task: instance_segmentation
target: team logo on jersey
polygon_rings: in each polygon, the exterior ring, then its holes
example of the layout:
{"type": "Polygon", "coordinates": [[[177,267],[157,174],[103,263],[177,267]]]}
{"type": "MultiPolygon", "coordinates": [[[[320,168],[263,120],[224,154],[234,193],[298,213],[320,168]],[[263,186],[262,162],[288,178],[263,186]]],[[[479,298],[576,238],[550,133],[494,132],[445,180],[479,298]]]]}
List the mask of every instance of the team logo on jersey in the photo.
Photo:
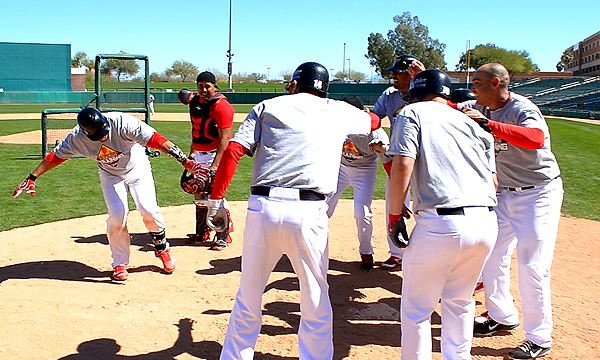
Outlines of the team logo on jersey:
{"type": "Polygon", "coordinates": [[[122,152],[117,151],[110,148],[105,145],[102,145],[98,154],[97,158],[97,162],[102,163],[100,164],[116,167],[119,160],[124,156],[122,152]]]}
{"type": "Polygon", "coordinates": [[[498,137],[494,137],[494,147],[496,156],[500,151],[508,151],[508,145],[507,141],[502,139],[498,137]]]}
{"type": "Polygon", "coordinates": [[[318,90],[322,90],[323,85],[322,80],[315,79],[314,82],[314,83],[313,87],[318,90]]]}
{"type": "Polygon", "coordinates": [[[400,113],[402,109],[408,105],[408,103],[406,103],[404,104],[394,112],[393,116],[394,118],[400,113]]]}
{"type": "Polygon", "coordinates": [[[363,156],[358,150],[352,142],[348,142],[348,143],[344,145],[342,152],[342,156],[349,162],[363,158],[363,156]]]}

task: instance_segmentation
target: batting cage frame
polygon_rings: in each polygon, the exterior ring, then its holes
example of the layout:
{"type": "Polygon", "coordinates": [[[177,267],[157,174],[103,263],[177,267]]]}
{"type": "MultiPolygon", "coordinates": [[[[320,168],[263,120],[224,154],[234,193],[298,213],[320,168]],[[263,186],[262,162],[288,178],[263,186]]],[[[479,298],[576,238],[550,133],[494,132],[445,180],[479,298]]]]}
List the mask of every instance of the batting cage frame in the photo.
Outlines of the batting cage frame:
{"type": "MultiPolygon", "coordinates": [[[[42,157],[46,157],[49,152],[48,142],[55,145],[61,140],[77,125],[77,114],[83,109],[95,102],[95,108],[103,112],[116,111],[120,112],[131,113],[146,124],[150,124],[150,82],[149,59],[147,55],[129,54],[96,54],[94,68],[95,73],[94,80],[94,94],[89,101],[83,104],[79,108],[59,109],[44,109],[41,114],[41,143],[42,157]],[[103,62],[112,60],[124,62],[133,61],[143,62],[144,66],[143,73],[143,84],[139,82],[142,87],[137,87],[128,93],[119,92],[117,88],[108,91],[103,85],[102,76],[105,71],[102,67],[103,62]],[[124,99],[130,102],[128,107],[122,103],[118,104],[114,99],[124,99]]],[[[146,152],[154,158],[160,155],[155,152],[146,152]]]]}

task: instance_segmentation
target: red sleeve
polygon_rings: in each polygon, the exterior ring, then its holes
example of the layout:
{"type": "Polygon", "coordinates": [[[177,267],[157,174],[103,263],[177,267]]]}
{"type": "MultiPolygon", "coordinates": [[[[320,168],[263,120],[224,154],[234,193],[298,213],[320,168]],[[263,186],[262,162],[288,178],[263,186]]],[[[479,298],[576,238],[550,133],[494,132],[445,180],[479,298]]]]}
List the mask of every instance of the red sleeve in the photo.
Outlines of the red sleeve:
{"type": "Polygon", "coordinates": [[[377,129],[381,127],[381,118],[377,115],[375,113],[369,112],[368,114],[371,118],[371,131],[377,130],[377,129]]]}
{"type": "Polygon", "coordinates": [[[541,129],[515,125],[489,120],[488,125],[492,131],[493,135],[494,135],[505,140],[511,144],[523,148],[533,150],[542,148],[544,144],[545,136],[541,129]]]}
{"type": "Polygon", "coordinates": [[[454,109],[457,109],[457,104],[452,102],[448,100],[447,101],[447,105],[454,109]]]}
{"type": "Polygon", "coordinates": [[[224,98],[219,101],[214,105],[212,115],[216,119],[217,123],[217,127],[220,129],[227,129],[233,127],[233,119],[235,111],[229,102],[224,98]]]}
{"type": "Polygon", "coordinates": [[[222,199],[224,196],[228,186],[236,171],[239,161],[244,154],[249,154],[250,151],[237,142],[231,141],[224,152],[218,167],[213,184],[213,188],[210,195],[210,199],[222,199]]]}
{"type": "Polygon", "coordinates": [[[148,142],[146,146],[151,148],[158,149],[166,142],[169,140],[162,135],[155,131],[151,138],[148,142]]]}
{"type": "Polygon", "coordinates": [[[390,162],[384,163],[382,164],[384,169],[387,174],[388,178],[390,177],[390,174],[392,166],[393,161],[388,161],[390,162]]]}
{"type": "Polygon", "coordinates": [[[66,161],[66,159],[59,158],[59,157],[55,155],[54,151],[52,151],[43,159],[49,162],[54,164],[59,165],[66,161]]]}

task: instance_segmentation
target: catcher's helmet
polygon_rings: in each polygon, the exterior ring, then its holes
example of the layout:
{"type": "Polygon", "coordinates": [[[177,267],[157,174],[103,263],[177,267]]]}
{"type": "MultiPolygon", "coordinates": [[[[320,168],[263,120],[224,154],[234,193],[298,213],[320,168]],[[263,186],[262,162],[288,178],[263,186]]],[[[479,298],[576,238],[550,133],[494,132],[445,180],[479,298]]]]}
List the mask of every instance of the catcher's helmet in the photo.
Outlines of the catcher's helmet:
{"type": "Polygon", "coordinates": [[[296,80],[300,88],[300,92],[308,92],[313,93],[324,98],[328,90],[329,76],[327,69],[321,64],[314,62],[307,62],[300,65],[293,73],[291,80],[296,80]]]}
{"type": "Polygon", "coordinates": [[[461,88],[459,89],[453,90],[450,95],[450,101],[454,103],[458,103],[467,101],[472,100],[476,100],[476,96],[471,92],[471,90],[465,88],[461,88]]]}
{"type": "Polygon", "coordinates": [[[451,86],[451,81],[447,74],[439,70],[431,69],[419,72],[411,81],[409,90],[408,92],[410,100],[409,102],[416,102],[422,100],[426,95],[434,93],[449,99],[451,86]]]}
{"type": "Polygon", "coordinates": [[[108,134],[110,126],[106,118],[96,109],[91,107],[87,107],[79,112],[77,116],[77,120],[79,125],[85,134],[90,140],[94,141],[98,141],[108,134]]]}
{"type": "Polygon", "coordinates": [[[395,59],[393,66],[389,67],[387,70],[398,73],[401,73],[408,72],[408,70],[413,61],[418,60],[417,58],[412,55],[401,55],[399,58],[395,59]]]}
{"type": "Polygon", "coordinates": [[[202,192],[201,188],[203,185],[197,181],[197,178],[191,173],[184,169],[183,173],[180,179],[180,185],[183,191],[190,194],[197,194],[202,192]]]}

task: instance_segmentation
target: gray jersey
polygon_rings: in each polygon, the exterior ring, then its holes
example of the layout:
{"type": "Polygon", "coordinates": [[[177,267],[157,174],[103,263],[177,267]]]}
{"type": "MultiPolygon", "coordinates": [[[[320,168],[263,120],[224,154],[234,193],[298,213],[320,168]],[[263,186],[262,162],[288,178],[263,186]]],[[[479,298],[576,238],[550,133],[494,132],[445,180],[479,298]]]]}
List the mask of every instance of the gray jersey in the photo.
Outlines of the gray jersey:
{"type": "Polygon", "coordinates": [[[319,97],[306,93],[281,96],[263,101],[255,106],[243,122],[231,141],[237,142],[249,150],[255,157],[252,174],[251,186],[274,186],[313,190],[326,195],[332,195],[336,189],[342,149],[345,139],[351,135],[370,134],[371,120],[368,114],[345,102],[319,97]]]}
{"type": "Polygon", "coordinates": [[[494,155],[493,138],[468,117],[444,104],[433,102],[422,102],[406,106],[398,116],[397,126],[391,136],[391,142],[388,154],[405,156],[416,160],[411,185],[417,205],[415,211],[441,207],[446,208],[473,206],[496,206],[496,199],[492,175],[494,171],[494,155]]]}
{"type": "Polygon", "coordinates": [[[131,115],[117,112],[103,114],[111,125],[107,141],[102,142],[89,140],[78,125],[54,149],[55,155],[62,159],[68,159],[76,155],[81,155],[97,162],[99,169],[118,176],[126,174],[136,166],[142,164],[150,164],[144,148],[155,132],[153,128],[131,115]]]}
{"type": "Polygon", "coordinates": [[[389,144],[389,138],[386,132],[381,127],[366,136],[362,135],[357,135],[351,136],[345,141],[342,153],[342,163],[349,166],[356,167],[375,165],[378,157],[380,158],[382,162],[387,162],[388,160],[384,158],[386,156],[378,154],[369,147],[369,144],[373,142],[381,142],[384,146],[389,144]]]}
{"type": "Polygon", "coordinates": [[[378,99],[373,108],[373,112],[381,118],[387,116],[390,122],[390,134],[394,126],[394,122],[396,117],[402,109],[403,107],[407,105],[407,102],[402,99],[402,91],[391,86],[386,89],[378,99]]]}
{"type": "Polygon", "coordinates": [[[544,133],[545,138],[543,147],[536,150],[529,150],[510,144],[504,140],[496,138],[496,161],[498,173],[498,179],[500,187],[519,187],[541,185],[555,178],[561,174],[554,155],[551,151],[549,130],[547,124],[538,107],[525,97],[511,92],[509,102],[500,109],[492,111],[486,107],[478,105],[473,101],[466,102],[459,105],[459,109],[465,106],[477,109],[489,119],[500,122],[515,125],[541,129],[544,133]]]}

